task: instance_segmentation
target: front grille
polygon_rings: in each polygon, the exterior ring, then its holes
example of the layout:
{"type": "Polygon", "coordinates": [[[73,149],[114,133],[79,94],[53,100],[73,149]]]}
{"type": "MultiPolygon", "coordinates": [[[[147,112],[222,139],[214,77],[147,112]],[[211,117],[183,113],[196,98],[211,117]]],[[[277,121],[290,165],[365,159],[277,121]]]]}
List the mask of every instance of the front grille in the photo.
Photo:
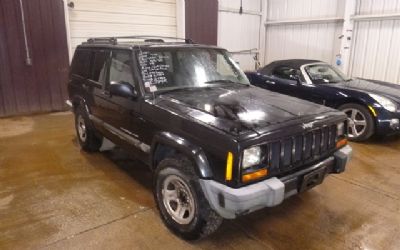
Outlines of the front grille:
{"type": "Polygon", "coordinates": [[[327,126],[310,131],[303,134],[294,135],[277,141],[273,141],[265,145],[265,149],[267,153],[266,162],[267,165],[271,174],[275,174],[287,172],[298,167],[319,159],[325,156],[336,147],[337,128],[335,124],[331,126],[327,126]]]}

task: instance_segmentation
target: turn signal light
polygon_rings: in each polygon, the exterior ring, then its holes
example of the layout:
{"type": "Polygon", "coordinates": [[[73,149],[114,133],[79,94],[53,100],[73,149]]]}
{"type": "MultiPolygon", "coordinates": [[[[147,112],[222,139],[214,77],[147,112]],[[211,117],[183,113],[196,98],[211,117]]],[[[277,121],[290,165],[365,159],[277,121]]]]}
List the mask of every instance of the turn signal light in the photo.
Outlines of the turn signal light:
{"type": "Polygon", "coordinates": [[[227,156],[226,167],[225,180],[230,181],[232,180],[232,176],[233,160],[233,154],[232,152],[228,152],[227,156]]]}
{"type": "Polygon", "coordinates": [[[346,138],[339,140],[336,144],[336,148],[340,148],[346,145],[347,145],[348,142],[346,138]]]}
{"type": "Polygon", "coordinates": [[[268,173],[267,169],[264,168],[254,172],[248,174],[244,174],[242,177],[242,182],[247,182],[261,178],[267,175],[268,173]]]}

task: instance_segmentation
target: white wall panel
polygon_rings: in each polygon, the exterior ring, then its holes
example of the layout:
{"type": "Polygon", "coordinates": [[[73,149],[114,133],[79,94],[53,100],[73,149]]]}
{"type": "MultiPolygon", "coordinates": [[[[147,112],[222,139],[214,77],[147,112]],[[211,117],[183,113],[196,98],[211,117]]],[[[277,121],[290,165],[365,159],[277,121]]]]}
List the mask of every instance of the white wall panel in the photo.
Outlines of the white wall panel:
{"type": "MultiPolygon", "coordinates": [[[[335,63],[335,56],[339,53],[340,41],[338,38],[341,33],[342,23],[329,22],[325,21],[319,21],[315,23],[284,24],[274,25],[268,25],[266,35],[265,64],[275,60],[299,58],[316,59],[331,63],[335,63]]],[[[344,0],[268,0],[268,21],[305,20],[315,18],[330,18],[341,17],[344,12],[344,0]]]]}
{"type": "Polygon", "coordinates": [[[352,63],[350,70],[352,76],[386,81],[400,83],[399,73],[400,75],[400,20],[386,20],[382,21],[361,21],[356,23],[355,28],[355,41],[353,47],[352,63]]]}
{"type": "Polygon", "coordinates": [[[69,8],[70,33],[71,39],[71,46],[74,51],[76,46],[90,37],[101,36],[136,35],[151,35],[176,36],[177,32],[176,15],[176,5],[175,0],[115,0],[111,1],[107,0],[74,0],[74,9],[69,8]]]}
{"type": "MultiPolygon", "coordinates": [[[[261,0],[243,0],[242,3],[243,10],[246,11],[261,12],[261,0]]],[[[222,9],[237,9],[239,12],[240,4],[240,0],[219,0],[219,8],[222,9]]]]}
{"type": "MultiPolygon", "coordinates": [[[[227,49],[232,52],[254,49],[259,49],[259,36],[261,21],[261,17],[254,15],[248,15],[244,14],[240,15],[234,13],[224,12],[219,12],[218,23],[218,45],[222,47],[227,49]]],[[[247,70],[254,70],[255,63],[253,59],[254,54],[233,54],[234,59],[239,63],[242,69],[247,70]]]]}
{"type": "Polygon", "coordinates": [[[271,26],[267,28],[266,54],[265,56],[266,64],[276,60],[301,58],[310,59],[316,59],[332,63],[334,63],[335,57],[338,50],[339,43],[337,38],[341,31],[340,25],[333,23],[323,23],[321,24],[307,24],[285,25],[271,26]]]}
{"type": "MultiPolygon", "coordinates": [[[[261,11],[262,5],[261,0],[243,0],[243,14],[239,14],[240,0],[220,0],[219,3],[218,30],[218,45],[232,52],[255,49],[259,50],[260,46],[259,42],[260,36],[260,29],[262,25],[261,11]],[[236,10],[238,12],[229,12],[236,10]]],[[[254,70],[255,68],[254,53],[241,54],[233,53],[233,57],[240,65],[243,70],[254,70]]]]}
{"type": "MultiPolygon", "coordinates": [[[[355,77],[360,77],[398,83],[400,83],[400,20],[374,20],[368,21],[365,20],[361,21],[356,21],[354,28],[355,36],[352,48],[352,52],[350,74],[355,77]]],[[[378,1],[364,0],[358,0],[357,15],[380,14],[384,14],[400,12],[400,0],[382,0],[378,1]]]]}
{"type": "Polygon", "coordinates": [[[343,16],[344,10],[344,0],[268,0],[268,20],[284,20],[291,19],[310,18],[343,16]]]}
{"type": "Polygon", "coordinates": [[[358,3],[357,14],[365,15],[370,14],[387,14],[396,12],[400,12],[400,0],[359,0],[357,1],[358,3]]]}

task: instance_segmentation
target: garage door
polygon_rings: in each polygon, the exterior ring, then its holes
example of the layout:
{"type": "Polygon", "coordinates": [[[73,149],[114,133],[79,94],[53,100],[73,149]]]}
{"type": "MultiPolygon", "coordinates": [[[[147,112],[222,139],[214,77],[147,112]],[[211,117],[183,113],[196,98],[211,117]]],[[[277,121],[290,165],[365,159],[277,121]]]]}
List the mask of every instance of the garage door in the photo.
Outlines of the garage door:
{"type": "Polygon", "coordinates": [[[83,41],[90,37],[126,35],[148,35],[177,36],[176,13],[176,0],[160,0],[156,1],[142,0],[73,0],[74,7],[69,9],[70,30],[71,44],[72,51],[83,41]]]}

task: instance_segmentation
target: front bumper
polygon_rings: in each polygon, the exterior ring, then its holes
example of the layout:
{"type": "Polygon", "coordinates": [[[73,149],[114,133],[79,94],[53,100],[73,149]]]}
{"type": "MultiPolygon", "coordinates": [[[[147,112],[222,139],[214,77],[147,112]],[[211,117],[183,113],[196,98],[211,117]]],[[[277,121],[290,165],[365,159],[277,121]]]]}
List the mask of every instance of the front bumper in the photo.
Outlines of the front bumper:
{"type": "Polygon", "coordinates": [[[308,174],[320,171],[323,175],[319,182],[309,188],[322,183],[323,178],[330,173],[340,173],[344,171],[346,165],[350,159],[352,154],[352,148],[348,145],[339,150],[332,156],[306,169],[301,170],[293,174],[279,178],[274,177],[251,185],[236,189],[227,186],[212,180],[200,180],[201,187],[212,208],[222,217],[228,219],[233,219],[240,215],[249,213],[265,207],[272,207],[280,204],[285,199],[302,191],[308,190],[302,185],[302,181],[308,174]]]}
{"type": "Polygon", "coordinates": [[[400,133],[400,112],[394,112],[396,113],[385,111],[387,110],[379,109],[375,109],[378,115],[375,119],[376,123],[376,134],[384,136],[385,135],[389,135],[396,134],[400,133]]]}

